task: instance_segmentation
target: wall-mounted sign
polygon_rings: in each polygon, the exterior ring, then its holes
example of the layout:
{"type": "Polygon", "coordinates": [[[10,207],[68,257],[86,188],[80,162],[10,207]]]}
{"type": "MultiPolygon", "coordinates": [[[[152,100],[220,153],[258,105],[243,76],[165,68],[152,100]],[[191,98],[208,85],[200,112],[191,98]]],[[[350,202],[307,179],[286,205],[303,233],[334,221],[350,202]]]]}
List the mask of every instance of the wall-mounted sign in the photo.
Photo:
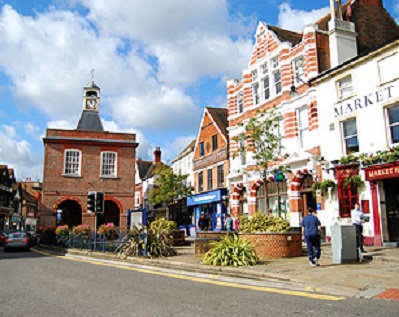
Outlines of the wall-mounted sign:
{"type": "Polygon", "coordinates": [[[334,117],[337,118],[348,115],[359,110],[361,110],[392,99],[393,95],[397,95],[397,87],[391,85],[365,95],[350,99],[337,104],[334,108],[334,117]]]}
{"type": "Polygon", "coordinates": [[[389,166],[387,167],[376,168],[366,169],[365,172],[366,180],[372,181],[389,178],[399,177],[399,166],[389,166]]]}

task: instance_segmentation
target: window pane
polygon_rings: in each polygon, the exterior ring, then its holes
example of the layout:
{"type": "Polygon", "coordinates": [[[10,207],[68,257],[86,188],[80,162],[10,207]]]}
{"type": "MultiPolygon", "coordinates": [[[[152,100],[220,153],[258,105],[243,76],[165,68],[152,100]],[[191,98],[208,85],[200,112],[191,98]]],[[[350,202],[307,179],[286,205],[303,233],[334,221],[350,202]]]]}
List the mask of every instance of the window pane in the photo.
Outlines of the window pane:
{"type": "Polygon", "coordinates": [[[117,159],[116,153],[110,152],[106,152],[102,153],[102,158],[101,175],[106,176],[116,176],[116,157],[117,159]]]}
{"type": "Polygon", "coordinates": [[[389,124],[392,125],[394,123],[398,123],[399,121],[399,106],[395,106],[395,107],[388,108],[388,110],[389,124]]]}
{"type": "Polygon", "coordinates": [[[392,138],[391,142],[394,143],[398,143],[399,141],[399,125],[395,125],[397,126],[391,127],[391,138],[392,138]]]}
{"type": "Polygon", "coordinates": [[[303,107],[299,109],[298,114],[298,122],[299,128],[304,128],[308,127],[308,109],[307,107],[303,107]]]}
{"type": "Polygon", "coordinates": [[[343,122],[344,137],[355,135],[357,135],[357,133],[356,120],[354,119],[352,120],[351,120],[343,122]]]}
{"type": "Polygon", "coordinates": [[[353,137],[352,137],[345,140],[346,146],[347,154],[349,154],[353,152],[358,152],[359,150],[358,141],[357,136],[353,137]]]}

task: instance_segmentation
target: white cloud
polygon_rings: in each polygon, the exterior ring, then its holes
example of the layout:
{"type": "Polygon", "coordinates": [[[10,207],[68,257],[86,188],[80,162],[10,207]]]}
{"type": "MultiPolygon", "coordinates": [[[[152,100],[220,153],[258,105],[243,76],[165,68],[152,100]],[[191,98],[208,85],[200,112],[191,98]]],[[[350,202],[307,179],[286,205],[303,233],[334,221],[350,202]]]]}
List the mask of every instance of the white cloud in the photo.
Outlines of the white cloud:
{"type": "Polygon", "coordinates": [[[303,27],[309,24],[315,23],[319,19],[321,18],[329,12],[329,7],[325,7],[309,11],[302,10],[292,9],[289,3],[282,3],[279,7],[278,24],[281,28],[290,30],[298,32],[301,32],[303,27]]]}

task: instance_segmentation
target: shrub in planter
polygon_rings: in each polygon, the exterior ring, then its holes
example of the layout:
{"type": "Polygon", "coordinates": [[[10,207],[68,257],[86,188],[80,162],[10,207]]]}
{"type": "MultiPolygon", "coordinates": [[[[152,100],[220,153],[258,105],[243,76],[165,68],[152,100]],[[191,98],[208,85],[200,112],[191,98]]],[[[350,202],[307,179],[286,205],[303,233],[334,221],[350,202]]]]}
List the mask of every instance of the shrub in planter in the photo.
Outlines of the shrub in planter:
{"type": "Polygon", "coordinates": [[[255,266],[258,259],[254,249],[246,239],[239,239],[238,235],[234,234],[227,234],[223,240],[216,242],[211,243],[212,247],[208,252],[206,252],[202,259],[204,264],[218,266],[255,266]]]}
{"type": "Polygon", "coordinates": [[[119,234],[120,231],[118,227],[116,227],[113,223],[109,223],[107,224],[101,225],[98,229],[97,233],[100,235],[105,235],[108,240],[113,240],[117,238],[119,234]]]}
{"type": "Polygon", "coordinates": [[[151,222],[150,227],[151,229],[167,231],[173,230],[177,230],[178,228],[176,222],[167,220],[165,218],[161,218],[151,222]]]}
{"type": "Polygon", "coordinates": [[[64,225],[62,226],[58,226],[55,230],[55,234],[58,235],[69,235],[69,229],[68,225],[64,225]]]}
{"type": "Polygon", "coordinates": [[[67,247],[69,244],[69,233],[70,233],[68,225],[64,225],[62,226],[58,226],[55,230],[56,237],[56,241],[57,245],[64,247],[67,247]]]}
{"type": "Polygon", "coordinates": [[[84,224],[73,227],[72,232],[74,236],[82,235],[84,236],[88,236],[91,232],[91,228],[87,225],[82,225],[84,224]]]}
{"type": "Polygon", "coordinates": [[[258,212],[253,215],[251,219],[245,216],[241,216],[239,219],[239,233],[253,233],[268,232],[272,232],[281,233],[290,230],[290,226],[289,222],[284,219],[280,217],[273,217],[275,216],[265,214],[261,212],[258,212]]]}
{"type": "Polygon", "coordinates": [[[172,236],[163,228],[150,228],[146,226],[141,225],[132,227],[129,233],[130,239],[122,244],[117,250],[119,256],[125,259],[129,256],[144,256],[150,258],[154,258],[168,256],[172,256],[176,254],[173,247],[172,242],[172,236]]]}

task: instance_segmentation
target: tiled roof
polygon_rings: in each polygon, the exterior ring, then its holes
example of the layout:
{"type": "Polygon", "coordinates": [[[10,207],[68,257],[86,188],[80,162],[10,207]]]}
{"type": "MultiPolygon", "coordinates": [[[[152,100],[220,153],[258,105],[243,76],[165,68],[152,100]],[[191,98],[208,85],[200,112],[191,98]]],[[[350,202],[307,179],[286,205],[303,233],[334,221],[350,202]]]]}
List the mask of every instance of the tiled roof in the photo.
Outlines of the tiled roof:
{"type": "MultiPolygon", "coordinates": [[[[343,19],[347,21],[348,20],[355,23],[355,28],[358,35],[357,38],[358,54],[361,54],[379,47],[395,39],[399,39],[399,28],[395,21],[386,10],[384,7],[377,5],[373,5],[366,3],[361,0],[356,0],[351,5],[349,1],[342,6],[343,15],[343,19]]],[[[331,14],[328,14],[316,22],[316,23],[321,31],[328,31],[328,22],[331,18],[331,14]]]]}
{"type": "Polygon", "coordinates": [[[147,179],[152,177],[155,175],[159,174],[162,170],[166,168],[170,168],[171,167],[161,162],[159,163],[152,163],[152,165],[151,165],[143,179],[147,179]]]}
{"type": "Polygon", "coordinates": [[[176,158],[171,161],[174,162],[185,156],[186,154],[191,152],[194,151],[194,150],[196,139],[193,139],[177,156],[176,158]]]}
{"type": "Polygon", "coordinates": [[[228,110],[224,108],[216,108],[206,107],[206,108],[213,119],[226,138],[227,140],[228,138],[227,129],[228,125],[228,121],[227,118],[228,114],[228,110]]]}
{"type": "Polygon", "coordinates": [[[98,112],[96,111],[89,111],[83,110],[82,114],[77,127],[77,130],[88,131],[95,131],[102,132],[104,131],[100,117],[98,112]]]}
{"type": "Polygon", "coordinates": [[[294,46],[301,42],[302,38],[302,34],[295,32],[279,28],[275,26],[272,26],[268,25],[268,28],[275,33],[278,38],[281,42],[289,42],[293,44],[293,46],[294,46]]]}
{"type": "Polygon", "coordinates": [[[139,174],[139,178],[142,179],[145,177],[148,171],[153,163],[154,162],[150,161],[137,160],[137,166],[139,174]]]}

